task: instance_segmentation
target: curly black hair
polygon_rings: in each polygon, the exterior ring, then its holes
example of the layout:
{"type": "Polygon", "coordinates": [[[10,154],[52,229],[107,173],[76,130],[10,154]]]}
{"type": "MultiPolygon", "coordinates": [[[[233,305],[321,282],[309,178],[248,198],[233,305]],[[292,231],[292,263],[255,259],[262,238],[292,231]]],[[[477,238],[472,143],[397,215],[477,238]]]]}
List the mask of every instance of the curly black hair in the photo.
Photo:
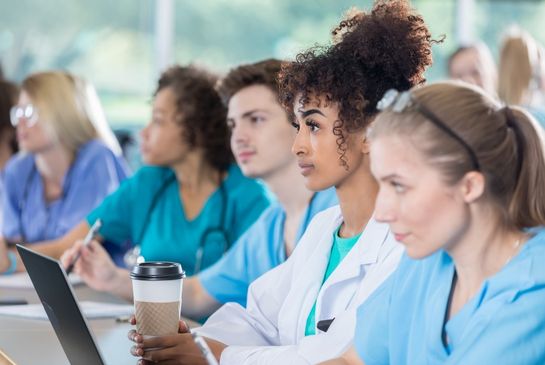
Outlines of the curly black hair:
{"type": "Polygon", "coordinates": [[[229,139],[229,130],[225,122],[227,111],[215,89],[217,80],[216,76],[202,69],[190,65],[186,67],[174,66],[163,72],[160,78],[154,95],[166,88],[170,88],[175,95],[176,105],[178,113],[176,120],[183,128],[183,138],[190,147],[199,147],[203,148],[206,161],[213,167],[222,172],[226,171],[233,160],[229,139]]]}
{"type": "Polygon", "coordinates": [[[279,92],[277,78],[282,66],[287,63],[280,60],[271,58],[256,63],[243,65],[234,68],[222,79],[218,83],[216,87],[225,106],[227,106],[232,96],[247,87],[255,85],[262,85],[268,87],[277,97],[279,92]]]}
{"type": "Polygon", "coordinates": [[[425,82],[424,71],[432,63],[431,46],[434,41],[421,15],[413,10],[407,0],[378,0],[370,12],[352,11],[346,17],[332,32],[334,43],[328,46],[316,46],[297,55],[295,62],[283,66],[279,76],[280,100],[293,118],[293,109],[297,96],[302,107],[318,95],[325,97],[326,103],[337,103],[339,107],[339,119],[334,124],[333,132],[336,136],[341,165],[348,167],[344,158],[347,146],[344,132],[353,132],[367,128],[378,112],[375,106],[388,89],[404,90],[425,82]]]}

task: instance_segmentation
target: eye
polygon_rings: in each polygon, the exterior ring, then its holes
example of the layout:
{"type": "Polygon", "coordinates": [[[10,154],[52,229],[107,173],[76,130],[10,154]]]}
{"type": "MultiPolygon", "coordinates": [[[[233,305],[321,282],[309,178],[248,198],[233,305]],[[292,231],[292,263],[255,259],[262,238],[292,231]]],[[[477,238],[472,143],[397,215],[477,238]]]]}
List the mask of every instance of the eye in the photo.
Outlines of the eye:
{"type": "Polygon", "coordinates": [[[265,121],[265,120],[266,119],[261,116],[252,116],[250,119],[251,123],[254,124],[255,124],[265,121]]]}
{"type": "Polygon", "coordinates": [[[320,128],[319,124],[314,121],[315,120],[309,119],[305,121],[305,123],[309,128],[311,132],[317,132],[320,128]]]}
{"type": "Polygon", "coordinates": [[[300,129],[300,126],[298,122],[294,121],[291,122],[292,127],[296,129],[297,133],[300,129]]]}
{"type": "Polygon", "coordinates": [[[233,128],[234,130],[235,125],[236,125],[234,120],[232,119],[228,119],[226,122],[228,129],[232,130],[233,128]]]}
{"type": "Polygon", "coordinates": [[[407,189],[406,186],[395,181],[391,181],[390,183],[393,188],[394,189],[396,193],[401,194],[405,193],[407,189]]]}

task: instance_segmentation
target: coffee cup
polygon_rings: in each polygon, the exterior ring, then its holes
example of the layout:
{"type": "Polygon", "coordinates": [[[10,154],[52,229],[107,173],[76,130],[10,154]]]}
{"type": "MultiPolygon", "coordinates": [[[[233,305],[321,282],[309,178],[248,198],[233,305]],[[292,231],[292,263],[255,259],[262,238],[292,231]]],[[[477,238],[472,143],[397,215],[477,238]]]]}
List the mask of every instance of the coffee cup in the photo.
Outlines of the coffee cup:
{"type": "Polygon", "coordinates": [[[185,274],[180,264],[169,262],[143,262],[134,266],[130,274],[132,281],[135,312],[137,332],[145,336],[161,336],[174,334],[178,333],[178,329],[181,309],[181,297],[183,282],[185,274]]]}

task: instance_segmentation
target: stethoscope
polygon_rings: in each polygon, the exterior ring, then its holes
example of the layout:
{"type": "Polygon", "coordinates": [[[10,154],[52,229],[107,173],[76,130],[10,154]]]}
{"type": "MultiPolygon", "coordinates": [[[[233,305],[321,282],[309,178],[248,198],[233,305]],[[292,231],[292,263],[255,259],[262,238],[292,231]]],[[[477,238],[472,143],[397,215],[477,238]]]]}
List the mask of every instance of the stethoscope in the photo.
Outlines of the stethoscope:
{"type": "MultiPolygon", "coordinates": [[[[230,244],[225,227],[225,223],[227,210],[227,194],[223,181],[219,186],[219,190],[221,198],[221,212],[219,225],[214,227],[208,227],[203,233],[198,245],[195,255],[195,260],[194,273],[199,272],[202,268],[204,257],[204,252],[208,239],[214,235],[218,235],[222,243],[222,254],[229,250],[230,244]]],[[[138,263],[146,261],[141,254],[141,242],[148,228],[148,224],[143,224],[135,242],[135,246],[124,255],[124,262],[127,267],[131,267],[138,263]]],[[[165,194],[166,190],[169,186],[177,181],[176,176],[172,175],[164,181],[153,197],[149,208],[146,215],[145,223],[149,222],[152,214],[156,207],[161,197],[165,194]]]]}
{"type": "MultiPolygon", "coordinates": [[[[30,194],[30,190],[32,182],[38,173],[37,168],[34,164],[31,170],[27,176],[21,198],[18,205],[18,225],[21,243],[26,243],[27,237],[25,226],[23,223],[23,213],[27,206],[28,199],[30,194]]],[[[68,171],[64,180],[61,196],[59,197],[60,201],[58,211],[59,209],[59,215],[62,211],[67,193],[69,189],[71,179],[72,165],[68,171]]],[[[46,235],[50,226],[51,209],[46,201],[46,216],[45,225],[42,233],[42,237],[38,240],[43,240],[48,239],[46,235]]]]}

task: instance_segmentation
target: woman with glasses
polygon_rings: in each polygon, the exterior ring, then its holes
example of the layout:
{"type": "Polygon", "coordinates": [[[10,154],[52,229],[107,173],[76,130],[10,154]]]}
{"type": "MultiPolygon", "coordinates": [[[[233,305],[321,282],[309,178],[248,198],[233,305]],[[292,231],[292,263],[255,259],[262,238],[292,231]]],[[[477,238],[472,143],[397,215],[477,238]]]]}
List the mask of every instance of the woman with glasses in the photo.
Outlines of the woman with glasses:
{"type": "Polygon", "coordinates": [[[359,308],[354,350],[349,351],[342,360],[331,361],[327,364],[405,365],[430,364],[517,364],[537,365],[545,363],[545,230],[545,155],[543,133],[536,121],[519,107],[503,106],[476,88],[453,83],[440,83],[403,93],[389,92],[382,105],[385,111],[379,115],[371,132],[371,169],[380,186],[376,207],[376,219],[388,224],[406,250],[398,269],[382,287],[359,308]]]}
{"type": "MultiPolygon", "coordinates": [[[[127,174],[120,148],[105,119],[96,94],[92,86],[81,79],[64,72],[53,71],[33,74],[23,81],[17,105],[11,109],[11,123],[16,129],[17,139],[21,152],[9,161],[5,170],[5,189],[2,206],[4,217],[2,236],[4,241],[29,244],[51,240],[61,237],[82,219],[110,193],[114,191],[127,174]]],[[[12,254],[10,268],[15,267],[12,254]]]]}
{"type": "MultiPolygon", "coordinates": [[[[83,239],[98,218],[102,221],[98,239],[82,252],[82,256],[97,254],[98,241],[106,241],[117,248],[128,241],[138,247],[127,256],[126,265],[134,264],[139,256],[148,261],[172,261],[181,263],[187,274],[191,275],[217,261],[259,216],[269,204],[270,198],[268,191],[261,183],[243,176],[239,168],[234,164],[229,144],[229,132],[226,122],[226,110],[214,87],[217,80],[215,76],[199,68],[175,66],[165,71],[160,77],[154,97],[151,121],[141,132],[141,151],[144,162],[151,166],[144,166],[108,197],[71,231],[59,240],[37,248],[50,256],[59,257],[77,241],[83,239]]],[[[105,270],[100,266],[96,268],[98,276],[98,290],[110,290],[118,295],[127,288],[108,288],[114,273],[121,277],[129,277],[125,269],[105,270]]]]}

